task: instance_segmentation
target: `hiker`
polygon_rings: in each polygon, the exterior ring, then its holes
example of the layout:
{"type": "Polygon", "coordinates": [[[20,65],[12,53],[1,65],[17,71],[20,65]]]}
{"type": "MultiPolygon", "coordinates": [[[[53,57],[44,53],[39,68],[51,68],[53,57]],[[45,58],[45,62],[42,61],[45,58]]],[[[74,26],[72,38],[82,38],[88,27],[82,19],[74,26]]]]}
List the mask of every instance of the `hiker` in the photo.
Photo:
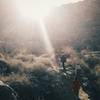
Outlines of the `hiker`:
{"type": "Polygon", "coordinates": [[[66,66],[65,65],[67,57],[67,55],[66,54],[62,54],[60,58],[61,63],[61,67],[62,65],[64,72],[66,70],[66,66]]]}

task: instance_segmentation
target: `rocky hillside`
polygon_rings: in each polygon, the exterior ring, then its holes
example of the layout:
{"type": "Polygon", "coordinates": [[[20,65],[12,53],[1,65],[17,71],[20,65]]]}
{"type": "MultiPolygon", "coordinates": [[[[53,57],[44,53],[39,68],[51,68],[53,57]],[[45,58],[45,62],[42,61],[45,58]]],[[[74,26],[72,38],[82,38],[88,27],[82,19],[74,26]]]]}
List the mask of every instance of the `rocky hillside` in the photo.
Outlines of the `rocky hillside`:
{"type": "Polygon", "coordinates": [[[79,49],[80,48],[88,47],[92,49],[93,50],[100,50],[100,44],[99,46],[100,40],[100,11],[99,7],[100,5],[100,1],[98,0],[85,0],[77,3],[63,5],[60,7],[58,7],[52,12],[50,17],[48,19],[50,20],[47,20],[47,26],[52,40],[55,45],[56,43],[56,45],[60,43],[66,45],[66,44],[69,45],[69,44],[79,49]]]}

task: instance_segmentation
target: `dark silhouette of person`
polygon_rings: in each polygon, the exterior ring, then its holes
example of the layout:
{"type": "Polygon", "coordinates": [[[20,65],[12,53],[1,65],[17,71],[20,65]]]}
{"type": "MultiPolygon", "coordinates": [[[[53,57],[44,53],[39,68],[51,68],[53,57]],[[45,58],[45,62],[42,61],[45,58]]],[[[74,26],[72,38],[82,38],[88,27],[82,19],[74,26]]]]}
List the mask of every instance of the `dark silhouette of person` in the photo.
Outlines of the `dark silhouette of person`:
{"type": "Polygon", "coordinates": [[[64,72],[66,69],[66,68],[65,64],[67,59],[67,55],[66,54],[62,54],[60,58],[61,63],[61,67],[62,65],[64,72]]]}

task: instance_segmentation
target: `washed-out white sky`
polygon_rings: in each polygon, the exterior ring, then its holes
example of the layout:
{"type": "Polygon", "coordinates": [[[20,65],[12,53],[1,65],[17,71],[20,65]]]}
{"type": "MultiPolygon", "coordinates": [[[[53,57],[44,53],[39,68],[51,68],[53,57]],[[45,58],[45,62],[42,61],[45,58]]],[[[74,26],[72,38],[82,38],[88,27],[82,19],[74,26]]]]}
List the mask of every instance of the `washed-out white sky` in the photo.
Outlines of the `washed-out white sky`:
{"type": "Polygon", "coordinates": [[[84,1],[82,0],[34,0],[32,1],[37,1],[45,3],[47,2],[48,3],[51,5],[59,6],[60,5],[73,2],[84,1]]]}
{"type": "Polygon", "coordinates": [[[21,15],[25,16],[29,17],[27,16],[32,16],[33,19],[34,15],[36,17],[46,15],[46,11],[47,12],[54,7],[69,3],[77,2],[80,1],[84,1],[82,0],[14,0],[15,6],[17,10],[18,10],[21,15]]]}

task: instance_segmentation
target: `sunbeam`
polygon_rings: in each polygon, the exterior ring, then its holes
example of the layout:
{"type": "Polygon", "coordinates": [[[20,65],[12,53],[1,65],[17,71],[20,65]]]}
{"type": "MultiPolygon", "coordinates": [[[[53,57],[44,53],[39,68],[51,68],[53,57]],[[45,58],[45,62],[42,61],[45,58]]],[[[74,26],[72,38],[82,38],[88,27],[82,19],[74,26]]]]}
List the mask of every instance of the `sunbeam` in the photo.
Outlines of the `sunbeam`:
{"type": "Polygon", "coordinates": [[[48,53],[51,58],[51,62],[53,65],[54,69],[56,69],[55,58],[55,54],[54,49],[51,42],[50,41],[47,30],[45,26],[45,24],[43,20],[44,19],[40,19],[38,22],[40,26],[41,34],[42,34],[45,46],[48,53]]]}

